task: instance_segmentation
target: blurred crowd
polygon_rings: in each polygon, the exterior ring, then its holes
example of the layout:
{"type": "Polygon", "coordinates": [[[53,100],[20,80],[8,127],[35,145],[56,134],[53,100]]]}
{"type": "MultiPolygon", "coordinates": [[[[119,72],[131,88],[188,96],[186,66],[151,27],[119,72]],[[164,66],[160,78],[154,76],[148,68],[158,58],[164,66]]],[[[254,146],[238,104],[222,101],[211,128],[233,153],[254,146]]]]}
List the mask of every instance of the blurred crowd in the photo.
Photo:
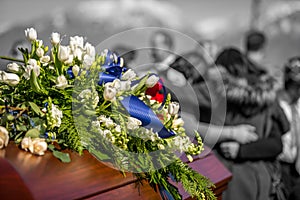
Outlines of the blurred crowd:
{"type": "MultiPolygon", "coordinates": [[[[300,57],[292,57],[286,61],[282,71],[270,70],[269,64],[264,61],[265,52],[268,39],[263,32],[256,30],[251,30],[244,35],[244,49],[229,46],[219,47],[211,41],[198,41],[197,47],[188,52],[178,55],[173,53],[176,44],[171,33],[160,31],[154,32],[149,39],[152,47],[151,52],[153,63],[151,70],[157,72],[165,81],[173,85],[169,90],[174,93],[176,101],[176,94],[184,92],[187,85],[191,85],[197,96],[200,117],[199,119],[191,109],[191,114],[186,124],[187,130],[195,124],[200,124],[197,128],[203,138],[206,145],[212,147],[218,157],[232,173],[233,177],[226,191],[223,195],[223,199],[227,200],[259,200],[276,199],[281,200],[288,199],[293,200],[300,199],[300,184],[299,180],[300,166],[300,128],[300,57]]],[[[131,66],[138,55],[138,51],[130,50],[120,46],[114,50],[126,57],[127,66],[131,66]]],[[[185,94],[188,99],[189,94],[185,94]]],[[[191,106],[194,102],[189,102],[191,106]]]]}

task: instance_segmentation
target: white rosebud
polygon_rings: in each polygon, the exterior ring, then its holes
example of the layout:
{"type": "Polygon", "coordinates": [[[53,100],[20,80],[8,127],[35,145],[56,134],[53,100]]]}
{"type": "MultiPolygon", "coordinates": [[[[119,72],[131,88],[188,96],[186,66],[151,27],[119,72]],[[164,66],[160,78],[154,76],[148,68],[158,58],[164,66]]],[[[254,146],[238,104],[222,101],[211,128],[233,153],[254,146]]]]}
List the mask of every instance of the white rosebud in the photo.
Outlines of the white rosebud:
{"type": "Polygon", "coordinates": [[[80,69],[78,65],[74,65],[72,68],[72,71],[75,77],[77,77],[79,73],[80,69]]]}
{"type": "Polygon", "coordinates": [[[54,45],[56,45],[60,43],[60,34],[56,32],[53,32],[51,35],[51,43],[54,45]]]}
{"type": "Polygon", "coordinates": [[[68,60],[70,55],[70,48],[67,46],[59,46],[58,55],[58,59],[63,62],[68,60]]]}
{"type": "Polygon", "coordinates": [[[38,44],[38,47],[42,47],[43,43],[43,41],[41,40],[36,40],[38,44]]]}
{"type": "Polygon", "coordinates": [[[85,45],[84,49],[87,55],[89,55],[91,57],[95,57],[95,53],[96,55],[95,51],[95,47],[91,45],[91,44],[87,42],[85,45]]]}
{"type": "Polygon", "coordinates": [[[136,74],[132,69],[128,69],[122,76],[121,80],[129,80],[132,81],[135,77],[136,79],[136,74]]]}
{"type": "Polygon", "coordinates": [[[26,151],[28,151],[30,146],[32,145],[32,141],[30,137],[26,137],[22,139],[21,144],[21,148],[26,151]]]}
{"type": "Polygon", "coordinates": [[[25,35],[28,40],[31,41],[35,41],[37,38],[37,33],[35,29],[33,28],[27,28],[25,31],[25,35]]]}
{"type": "Polygon", "coordinates": [[[142,124],[142,122],[140,120],[133,117],[128,117],[127,128],[131,130],[133,130],[139,128],[139,126],[143,125],[142,124]]]}
{"type": "Polygon", "coordinates": [[[56,85],[55,86],[59,89],[64,89],[68,86],[68,82],[65,76],[63,75],[61,75],[57,77],[56,81],[56,85]]]}
{"type": "Polygon", "coordinates": [[[176,129],[183,126],[184,125],[184,121],[180,118],[176,119],[174,119],[172,124],[172,128],[175,129],[176,129]]]}
{"type": "Polygon", "coordinates": [[[173,116],[177,114],[178,114],[180,106],[178,102],[171,102],[168,107],[168,113],[173,116]]]}
{"type": "Polygon", "coordinates": [[[83,45],[84,41],[83,42],[83,37],[75,36],[74,37],[70,37],[70,47],[72,51],[75,51],[75,49],[79,48],[83,49],[83,45]]]}
{"type": "Polygon", "coordinates": [[[147,88],[151,88],[155,86],[159,80],[159,77],[155,75],[151,75],[150,78],[149,76],[146,82],[146,86],[147,88]]]}
{"type": "Polygon", "coordinates": [[[79,60],[80,62],[82,59],[82,57],[83,53],[81,49],[80,48],[76,48],[73,52],[73,56],[79,60]]]}
{"type": "Polygon", "coordinates": [[[73,55],[69,55],[68,61],[67,59],[64,63],[64,64],[68,65],[72,64],[74,57],[73,55]]]}
{"type": "Polygon", "coordinates": [[[49,62],[50,60],[50,56],[46,55],[47,56],[43,56],[40,58],[40,62],[43,64],[45,64],[49,62]]]}
{"type": "Polygon", "coordinates": [[[111,86],[106,86],[104,89],[104,91],[103,96],[106,101],[114,101],[116,98],[117,91],[116,88],[115,88],[111,86]]]}
{"type": "Polygon", "coordinates": [[[44,154],[47,149],[47,142],[46,144],[45,139],[38,138],[34,138],[36,139],[33,139],[31,145],[30,144],[29,149],[32,154],[39,155],[44,155],[44,154]]]}
{"type": "Polygon", "coordinates": [[[16,86],[20,81],[20,80],[19,76],[13,73],[7,73],[3,71],[0,71],[0,81],[11,86],[16,86]]]}
{"type": "Polygon", "coordinates": [[[9,140],[9,136],[8,132],[6,128],[2,126],[0,126],[0,149],[2,149],[8,145],[9,140]]]}
{"type": "Polygon", "coordinates": [[[7,70],[10,72],[16,73],[20,71],[20,66],[18,64],[14,63],[9,63],[7,66],[7,70]]]}
{"type": "Polygon", "coordinates": [[[20,79],[18,75],[11,73],[7,73],[6,78],[7,78],[5,82],[4,80],[5,83],[12,86],[16,86],[20,81],[20,79]]]}
{"type": "Polygon", "coordinates": [[[37,48],[36,53],[36,55],[40,58],[44,55],[44,51],[43,48],[39,48],[41,47],[37,48]]]}

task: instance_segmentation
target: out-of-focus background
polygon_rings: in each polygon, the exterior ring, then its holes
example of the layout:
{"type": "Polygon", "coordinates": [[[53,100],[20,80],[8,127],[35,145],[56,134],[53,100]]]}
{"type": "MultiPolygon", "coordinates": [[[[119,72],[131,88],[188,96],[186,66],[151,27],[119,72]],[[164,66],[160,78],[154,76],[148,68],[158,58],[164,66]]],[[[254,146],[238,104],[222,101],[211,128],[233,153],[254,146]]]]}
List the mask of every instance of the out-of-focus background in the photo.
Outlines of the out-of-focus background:
{"type": "MultiPolygon", "coordinates": [[[[300,54],[300,1],[282,0],[192,0],[185,1],[179,0],[80,0],[66,0],[62,1],[56,0],[47,1],[35,0],[0,0],[0,55],[10,55],[15,44],[22,43],[24,36],[24,29],[28,27],[34,27],[38,30],[38,39],[48,40],[53,31],[59,32],[67,37],[77,35],[86,36],[87,41],[93,44],[97,44],[115,34],[132,28],[147,27],[152,26],[170,28],[181,32],[198,41],[205,40],[209,40],[214,42],[221,47],[232,45],[242,48],[243,38],[246,32],[252,27],[258,28],[266,33],[268,38],[267,55],[266,60],[271,63],[277,66],[282,66],[288,57],[300,54]]],[[[194,48],[183,44],[177,46],[183,51],[194,48]]],[[[139,37],[133,35],[134,38],[138,44],[139,37]]],[[[134,47],[136,44],[129,44],[134,47]]]]}

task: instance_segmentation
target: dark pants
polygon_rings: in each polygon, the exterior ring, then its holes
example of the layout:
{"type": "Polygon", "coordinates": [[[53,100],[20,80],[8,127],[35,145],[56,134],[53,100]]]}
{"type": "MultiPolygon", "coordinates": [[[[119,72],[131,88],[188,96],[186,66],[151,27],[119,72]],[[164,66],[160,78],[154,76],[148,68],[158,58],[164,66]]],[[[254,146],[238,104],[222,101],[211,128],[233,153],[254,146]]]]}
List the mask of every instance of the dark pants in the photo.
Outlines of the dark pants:
{"type": "Polygon", "coordinates": [[[289,194],[288,200],[300,200],[300,177],[296,170],[295,169],[294,164],[291,164],[282,162],[281,164],[282,166],[282,176],[284,184],[289,194]]]}

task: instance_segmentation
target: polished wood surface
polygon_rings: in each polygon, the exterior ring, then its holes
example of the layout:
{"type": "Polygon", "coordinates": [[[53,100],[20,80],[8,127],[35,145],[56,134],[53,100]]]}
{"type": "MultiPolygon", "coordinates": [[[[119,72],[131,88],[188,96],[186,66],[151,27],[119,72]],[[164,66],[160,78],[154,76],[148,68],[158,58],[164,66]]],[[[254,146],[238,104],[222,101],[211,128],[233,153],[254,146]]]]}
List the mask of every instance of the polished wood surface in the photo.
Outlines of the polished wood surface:
{"type": "MultiPolygon", "coordinates": [[[[69,151],[72,161],[71,163],[62,163],[49,152],[42,156],[35,156],[18,148],[15,144],[11,142],[6,149],[0,150],[0,197],[5,197],[5,199],[19,199],[20,195],[24,199],[104,199],[160,199],[160,196],[146,182],[139,188],[136,187],[136,178],[130,173],[126,173],[125,177],[118,171],[112,168],[107,164],[99,161],[86,151],[81,156],[74,152],[69,151]]],[[[216,195],[220,196],[230,179],[231,175],[228,171],[216,158],[213,154],[204,152],[200,157],[196,158],[194,162],[189,164],[194,169],[200,173],[210,178],[217,187],[215,191],[216,195]]],[[[184,199],[188,199],[189,195],[179,186],[178,187],[184,199]]]]}

